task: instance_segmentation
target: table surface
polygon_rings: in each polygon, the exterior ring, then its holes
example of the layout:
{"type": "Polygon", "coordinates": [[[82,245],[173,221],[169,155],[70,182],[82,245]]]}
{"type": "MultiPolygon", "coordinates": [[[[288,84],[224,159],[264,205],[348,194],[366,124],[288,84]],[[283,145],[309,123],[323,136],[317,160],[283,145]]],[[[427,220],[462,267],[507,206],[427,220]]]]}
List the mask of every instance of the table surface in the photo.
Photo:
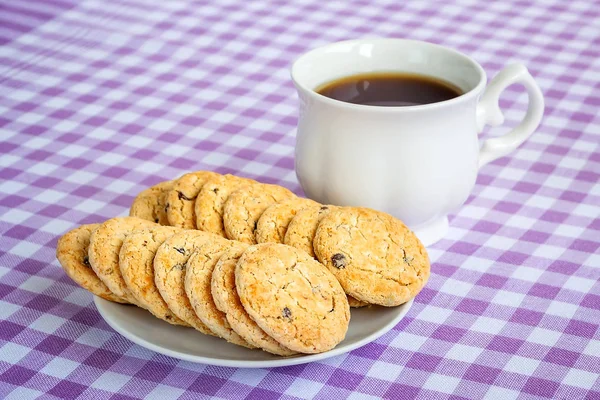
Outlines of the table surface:
{"type": "MultiPolygon", "coordinates": [[[[427,398],[600,398],[600,116],[600,6],[597,1],[511,1],[401,2],[394,0],[342,2],[317,1],[205,2],[130,0],[107,2],[99,0],[31,0],[0,3],[0,234],[0,397],[5,398],[207,398],[427,398]],[[331,42],[359,37],[402,37],[435,42],[461,50],[479,61],[491,77],[510,62],[525,62],[544,92],[547,106],[542,125],[519,150],[482,168],[471,197],[452,218],[448,237],[430,248],[433,274],[404,321],[373,343],[345,355],[296,367],[250,370],[209,366],[176,360],[139,347],[114,332],[100,317],[89,293],[77,287],[63,272],[54,256],[58,236],[76,226],[126,214],[134,195],[148,186],[192,170],[209,169],[281,184],[301,193],[292,165],[298,102],[288,74],[291,62],[306,50],[331,42]]],[[[502,96],[508,126],[517,124],[526,108],[527,96],[516,86],[502,96]]],[[[504,132],[507,128],[486,129],[484,137],[504,132]]]]}

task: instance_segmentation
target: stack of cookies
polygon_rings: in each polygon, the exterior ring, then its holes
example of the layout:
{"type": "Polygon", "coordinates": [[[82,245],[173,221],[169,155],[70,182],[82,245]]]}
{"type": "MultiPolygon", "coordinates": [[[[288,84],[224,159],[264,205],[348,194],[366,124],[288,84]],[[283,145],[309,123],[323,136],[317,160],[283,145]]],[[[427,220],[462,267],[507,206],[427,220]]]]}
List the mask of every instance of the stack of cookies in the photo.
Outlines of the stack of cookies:
{"type": "Polygon", "coordinates": [[[394,306],[402,304],[414,297],[428,280],[430,266],[426,250],[413,233],[400,221],[387,214],[370,209],[322,205],[308,199],[298,197],[285,188],[231,175],[222,175],[206,170],[183,175],[177,180],[160,183],[140,193],[132,205],[129,217],[115,218],[100,224],[82,226],[64,235],[57,245],[57,257],[69,275],[79,284],[93,293],[110,301],[134,304],[172,324],[192,327],[206,334],[218,336],[236,344],[285,356],[297,353],[315,353],[329,350],[343,340],[349,324],[349,308],[370,305],[394,306]]]}
{"type": "Polygon", "coordinates": [[[57,258],[69,276],[84,288],[101,297],[114,302],[137,305],[170,324],[192,327],[205,334],[217,336],[240,346],[262,349],[274,354],[288,356],[299,353],[317,353],[330,350],[345,338],[350,318],[349,305],[344,291],[334,276],[311,256],[293,247],[275,243],[251,245],[201,231],[165,226],[135,217],[118,217],[100,224],[84,225],[69,232],[60,238],[57,247],[57,258]]]}
{"type": "Polygon", "coordinates": [[[414,297],[423,287],[429,276],[429,260],[425,248],[416,236],[400,221],[387,214],[370,209],[324,205],[308,199],[298,197],[284,187],[260,183],[251,179],[205,171],[198,171],[186,174],[176,180],[160,183],[140,193],[133,202],[130,215],[165,225],[205,231],[219,236],[249,244],[264,243],[284,243],[304,251],[324,264],[337,278],[348,295],[351,306],[358,307],[373,304],[388,306],[400,305],[414,297]]]}

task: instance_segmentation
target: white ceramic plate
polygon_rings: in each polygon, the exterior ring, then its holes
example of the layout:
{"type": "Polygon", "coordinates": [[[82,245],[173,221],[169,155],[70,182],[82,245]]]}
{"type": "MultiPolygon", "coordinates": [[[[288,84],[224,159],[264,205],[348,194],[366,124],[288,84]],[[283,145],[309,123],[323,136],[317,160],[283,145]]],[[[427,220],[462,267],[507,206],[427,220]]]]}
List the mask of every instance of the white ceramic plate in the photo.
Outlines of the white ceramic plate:
{"type": "Polygon", "coordinates": [[[276,367],[301,364],[324,359],[348,352],[373,341],[391,329],[406,315],[412,304],[412,300],[398,307],[389,308],[376,306],[357,309],[351,309],[351,319],[346,338],[336,348],[320,354],[300,355],[286,358],[275,356],[260,350],[252,350],[231,344],[221,339],[205,335],[193,329],[171,325],[154,317],[149,313],[137,307],[117,304],[95,296],[95,303],[101,315],[110,326],[128,339],[141,346],[165,355],[188,361],[227,367],[260,368],[276,367]]]}

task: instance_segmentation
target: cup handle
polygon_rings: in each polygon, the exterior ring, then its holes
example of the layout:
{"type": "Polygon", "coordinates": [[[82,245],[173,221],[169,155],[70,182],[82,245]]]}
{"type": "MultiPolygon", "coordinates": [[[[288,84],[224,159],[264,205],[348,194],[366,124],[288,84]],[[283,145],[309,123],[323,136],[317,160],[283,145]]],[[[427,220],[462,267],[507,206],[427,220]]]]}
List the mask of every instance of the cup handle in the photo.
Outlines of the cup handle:
{"type": "Polygon", "coordinates": [[[515,83],[521,83],[527,90],[529,102],[527,111],[525,116],[519,125],[503,136],[486,140],[481,148],[479,158],[479,167],[510,153],[525,141],[535,130],[539,126],[544,110],[544,97],[539,87],[523,64],[514,64],[506,67],[494,77],[487,87],[477,106],[477,123],[479,133],[486,125],[497,126],[504,122],[504,117],[499,105],[499,98],[504,89],[515,83]]]}

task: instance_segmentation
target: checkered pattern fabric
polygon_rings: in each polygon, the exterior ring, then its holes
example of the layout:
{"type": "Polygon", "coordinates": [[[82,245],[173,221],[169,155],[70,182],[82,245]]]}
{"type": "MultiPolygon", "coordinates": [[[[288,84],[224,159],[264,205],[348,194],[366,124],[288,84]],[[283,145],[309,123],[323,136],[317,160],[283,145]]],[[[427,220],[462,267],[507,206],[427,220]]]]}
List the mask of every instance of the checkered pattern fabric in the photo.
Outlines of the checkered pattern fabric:
{"type": "MultiPolygon", "coordinates": [[[[545,2],[456,0],[452,2],[383,0],[342,2],[307,1],[171,1],[31,0],[1,2],[0,14],[0,398],[188,399],[207,398],[394,398],[459,399],[600,398],[600,113],[600,8],[597,2],[549,0],[545,2]],[[54,256],[58,236],[75,226],[125,214],[135,194],[150,185],[191,170],[208,169],[278,183],[300,192],[293,168],[297,100],[289,75],[290,62],[307,50],[337,40],[375,36],[420,39],[453,47],[478,59],[491,77],[512,60],[525,63],[542,88],[548,105],[539,131],[515,152],[482,168],[471,198],[451,220],[451,230],[445,239],[430,248],[433,275],[406,318],[395,328],[371,344],[350,353],[319,362],[286,368],[249,370],[193,364],[166,357],[132,344],[109,328],[96,311],[89,293],[79,288],[64,274],[54,256]]],[[[519,122],[528,100],[520,88],[509,88],[502,99],[509,127],[519,122]]],[[[503,128],[489,129],[484,136],[501,133],[503,128]]]]}

